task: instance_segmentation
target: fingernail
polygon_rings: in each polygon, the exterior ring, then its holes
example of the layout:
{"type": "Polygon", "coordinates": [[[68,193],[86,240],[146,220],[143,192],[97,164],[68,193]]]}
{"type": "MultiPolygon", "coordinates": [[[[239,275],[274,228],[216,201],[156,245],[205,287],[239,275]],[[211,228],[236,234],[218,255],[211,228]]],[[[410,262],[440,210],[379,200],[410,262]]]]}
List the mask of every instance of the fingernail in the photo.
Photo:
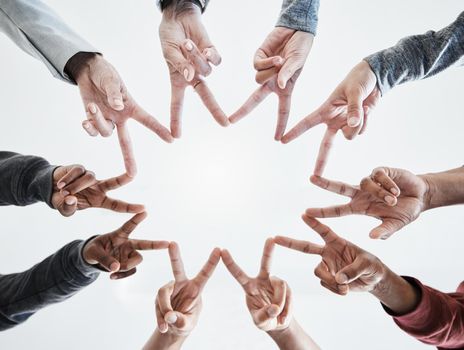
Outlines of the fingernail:
{"type": "Polygon", "coordinates": [[[168,328],[167,324],[163,324],[159,326],[159,331],[162,333],[166,333],[168,329],[168,328]]]}
{"type": "Polygon", "coordinates": [[[118,277],[114,275],[110,275],[110,279],[112,280],[116,280],[117,278],[118,277]]]}
{"type": "Polygon", "coordinates": [[[205,52],[205,56],[209,58],[212,56],[211,50],[207,49],[205,52]]]}
{"type": "Polygon", "coordinates": [[[62,192],[62,195],[66,197],[67,196],[70,194],[69,192],[65,190],[65,191],[62,192]]]}
{"type": "Polygon", "coordinates": [[[387,204],[392,205],[394,205],[395,201],[395,198],[391,196],[387,195],[388,196],[384,196],[386,197],[384,198],[387,203],[387,204]]]}
{"type": "Polygon", "coordinates": [[[184,77],[187,81],[188,79],[189,73],[188,69],[184,69],[184,77]]]}
{"type": "Polygon", "coordinates": [[[186,49],[189,51],[193,50],[193,46],[192,42],[188,41],[187,41],[185,45],[186,49]]]}
{"type": "Polygon", "coordinates": [[[90,127],[89,123],[87,121],[83,123],[83,127],[86,129],[89,129],[90,127]]]}
{"type": "Polygon", "coordinates": [[[395,195],[399,195],[399,191],[395,188],[391,188],[390,191],[391,193],[395,195]]]}
{"type": "Polygon", "coordinates": [[[116,98],[113,100],[115,105],[117,106],[115,107],[122,108],[124,107],[124,104],[122,100],[118,98],[116,98]]]}
{"type": "Polygon", "coordinates": [[[112,272],[116,272],[119,268],[119,264],[115,262],[113,262],[110,266],[110,271],[112,272]]]}
{"type": "Polygon", "coordinates": [[[273,307],[269,307],[267,310],[267,314],[271,317],[273,317],[277,316],[278,312],[277,308],[273,307]]]}
{"type": "Polygon", "coordinates": [[[166,317],[166,321],[170,324],[172,324],[176,322],[177,318],[176,314],[172,313],[170,314],[166,317]]]}
{"type": "Polygon", "coordinates": [[[348,280],[348,278],[346,274],[342,273],[339,275],[338,282],[341,283],[346,283],[348,280]]]}
{"type": "Polygon", "coordinates": [[[348,125],[351,127],[355,127],[359,124],[359,120],[361,120],[357,117],[350,117],[348,120],[348,125]]]}
{"type": "Polygon", "coordinates": [[[74,205],[76,202],[76,198],[70,197],[65,199],[65,203],[68,205],[74,205]]]}
{"type": "Polygon", "coordinates": [[[283,61],[281,57],[275,57],[273,60],[273,64],[276,65],[280,65],[282,62],[283,61]]]}
{"type": "Polygon", "coordinates": [[[57,185],[58,189],[63,189],[61,188],[65,187],[66,184],[63,182],[58,182],[57,185]]]}
{"type": "Polygon", "coordinates": [[[285,90],[286,84],[286,83],[282,81],[279,80],[278,83],[279,88],[283,90],[284,88],[285,90]]]}
{"type": "Polygon", "coordinates": [[[94,104],[90,104],[89,106],[89,110],[92,114],[96,114],[97,113],[97,109],[95,105],[94,104]]]}

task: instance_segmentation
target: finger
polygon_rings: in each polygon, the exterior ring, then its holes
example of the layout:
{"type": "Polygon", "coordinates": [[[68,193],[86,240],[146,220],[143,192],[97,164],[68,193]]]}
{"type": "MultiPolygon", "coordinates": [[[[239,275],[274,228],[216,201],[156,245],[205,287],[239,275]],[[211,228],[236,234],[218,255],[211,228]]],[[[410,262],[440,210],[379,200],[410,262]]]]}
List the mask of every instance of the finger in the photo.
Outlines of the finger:
{"type": "Polygon", "coordinates": [[[261,278],[265,279],[269,278],[272,260],[272,255],[275,247],[275,243],[273,238],[268,238],[265,243],[262,256],[260,270],[258,277],[261,278]]]}
{"type": "Polygon", "coordinates": [[[323,247],[317,244],[305,241],[293,239],[288,237],[276,236],[274,239],[275,243],[284,247],[302,252],[308,254],[322,255],[323,251],[323,247]]]}
{"type": "MultiPolygon", "coordinates": [[[[140,264],[143,260],[142,256],[139,252],[131,250],[129,254],[128,255],[128,251],[124,252],[124,256],[128,259],[123,261],[121,258],[120,265],[120,272],[130,271],[140,264]]],[[[130,245],[128,249],[132,249],[130,247],[130,245]]]]}
{"type": "Polygon", "coordinates": [[[171,89],[171,112],[170,110],[171,118],[171,123],[170,127],[171,129],[171,133],[174,138],[181,138],[182,121],[181,117],[182,119],[183,104],[185,93],[185,87],[180,87],[172,84],[171,89]]]}
{"type": "Polygon", "coordinates": [[[292,311],[293,307],[292,291],[291,290],[287,284],[286,286],[286,295],[284,307],[280,315],[278,320],[281,325],[284,325],[287,321],[288,318],[292,311]]]}
{"type": "Polygon", "coordinates": [[[284,135],[289,117],[290,110],[291,106],[291,96],[290,94],[288,95],[283,95],[279,96],[278,118],[276,130],[275,135],[275,139],[276,141],[280,141],[284,135]]]}
{"type": "Polygon", "coordinates": [[[195,68],[196,74],[206,77],[212,72],[212,68],[202,53],[195,44],[192,40],[186,39],[182,46],[182,50],[185,57],[192,63],[195,68]]]}
{"type": "Polygon", "coordinates": [[[117,126],[118,138],[123,157],[126,171],[129,177],[135,177],[137,171],[137,167],[133,150],[132,143],[128,129],[126,124],[121,124],[117,126]]]}
{"type": "Polygon", "coordinates": [[[281,313],[285,305],[286,296],[287,290],[285,281],[282,280],[275,277],[274,277],[272,278],[271,279],[271,283],[273,290],[273,292],[272,303],[278,307],[278,315],[281,313]]]}
{"type": "Polygon", "coordinates": [[[352,198],[357,193],[357,189],[355,187],[345,183],[336,181],[329,180],[325,178],[318,176],[310,176],[311,183],[325,190],[338,194],[352,198]]]}
{"type": "Polygon", "coordinates": [[[97,129],[101,136],[106,137],[111,136],[113,129],[113,125],[111,121],[105,119],[101,111],[98,106],[94,103],[89,103],[87,107],[87,114],[88,120],[93,121],[93,126],[97,129]]]}
{"type": "Polygon", "coordinates": [[[66,196],[69,194],[75,194],[98,183],[98,179],[96,181],[95,174],[89,171],[86,171],[84,175],[81,176],[72,182],[68,184],[64,187],[62,189],[62,193],[66,196]]]}
{"type": "Polygon", "coordinates": [[[110,78],[106,78],[102,80],[101,87],[104,91],[106,93],[107,101],[111,108],[117,111],[123,111],[124,107],[122,92],[121,79],[117,76],[111,76],[110,78]]]}
{"type": "Polygon", "coordinates": [[[109,197],[105,197],[101,205],[101,208],[107,209],[115,212],[122,213],[135,213],[133,214],[144,212],[145,210],[145,206],[140,204],[134,204],[128,203],[124,201],[115,199],[109,197]]]}
{"type": "Polygon", "coordinates": [[[258,71],[255,76],[255,81],[259,84],[264,84],[270,80],[271,78],[275,77],[278,72],[278,68],[274,67],[264,70],[258,71]]]}
{"type": "Polygon", "coordinates": [[[336,135],[337,130],[329,128],[328,127],[321,143],[314,171],[314,175],[321,176],[324,170],[333,145],[333,141],[336,135]]]}
{"type": "Polygon", "coordinates": [[[201,290],[206,284],[214,272],[220,260],[221,256],[221,251],[219,248],[215,248],[210,255],[208,260],[201,270],[200,271],[195,278],[195,279],[200,287],[201,290]]]}
{"type": "Polygon", "coordinates": [[[253,317],[255,324],[259,327],[266,324],[267,323],[279,315],[279,309],[277,305],[273,305],[269,305],[265,306],[258,310],[254,312],[253,317]]]}
{"type": "Polygon", "coordinates": [[[95,137],[99,135],[98,131],[95,127],[92,122],[88,120],[84,120],[82,123],[82,126],[84,129],[90,136],[95,137]]]}
{"type": "Polygon", "coordinates": [[[267,70],[274,67],[280,67],[284,61],[282,57],[280,56],[274,56],[268,57],[268,56],[262,49],[258,49],[258,50],[255,54],[253,65],[254,65],[254,69],[258,71],[267,70]]]}
{"type": "Polygon", "coordinates": [[[203,54],[209,62],[216,66],[218,66],[222,61],[222,59],[216,48],[213,46],[206,48],[203,50],[203,54]]]}
{"type": "Polygon", "coordinates": [[[217,102],[214,96],[208,87],[205,81],[201,80],[194,86],[195,91],[197,92],[201,99],[203,103],[207,108],[214,118],[221,126],[225,127],[229,125],[230,123],[226,115],[221,108],[217,102]]]}
{"type": "Polygon", "coordinates": [[[341,129],[344,136],[347,140],[352,140],[356,138],[360,133],[360,130],[361,132],[363,126],[362,121],[364,120],[364,116],[363,119],[356,127],[351,127],[347,125],[343,126],[341,129]]]}
{"type": "Polygon", "coordinates": [[[119,176],[100,181],[99,186],[103,191],[104,192],[115,190],[132,182],[133,178],[133,177],[128,176],[126,173],[119,176]]]}
{"type": "MultiPolygon", "coordinates": [[[[86,173],[86,168],[81,165],[73,165],[75,166],[71,166],[70,170],[65,171],[67,172],[57,181],[57,188],[61,190],[62,189],[69,184],[73,182],[81,177],[86,173]]],[[[66,167],[67,170],[69,167],[66,167]]]]}
{"type": "Polygon", "coordinates": [[[400,189],[396,183],[392,180],[390,172],[388,168],[379,167],[379,168],[374,169],[372,174],[373,180],[382,185],[382,187],[389,191],[389,192],[395,196],[399,196],[400,192],[400,189]]]}
{"type": "Polygon", "coordinates": [[[165,320],[164,319],[164,315],[161,314],[159,305],[157,299],[155,308],[156,314],[157,324],[159,332],[164,334],[165,333],[168,331],[168,326],[165,320]]]}
{"type": "Polygon", "coordinates": [[[369,119],[370,109],[368,106],[364,106],[364,118],[362,124],[362,126],[359,132],[359,135],[362,135],[366,131],[369,119]]]}
{"type": "Polygon", "coordinates": [[[338,237],[329,227],[321,223],[317,220],[316,219],[306,215],[303,215],[302,218],[304,222],[320,235],[323,240],[327,243],[329,243],[337,239],[338,237]]]}
{"type": "Polygon", "coordinates": [[[170,143],[174,140],[168,129],[158,122],[155,118],[140,107],[137,108],[133,116],[134,119],[147,128],[151,130],[166,142],[170,143]]]}
{"type": "Polygon", "coordinates": [[[187,323],[186,317],[182,313],[175,311],[171,311],[166,314],[164,318],[168,325],[170,325],[180,330],[184,328],[187,323]]]}
{"type": "Polygon", "coordinates": [[[60,211],[63,216],[67,217],[72,216],[77,210],[78,199],[74,196],[68,196],[64,198],[63,205],[60,211]]]}
{"type": "Polygon", "coordinates": [[[336,273],[335,279],[338,284],[348,284],[353,282],[365,274],[367,268],[369,267],[365,259],[357,257],[350,265],[346,266],[336,273]]]}
{"type": "Polygon", "coordinates": [[[237,111],[228,118],[231,123],[235,123],[237,122],[250,113],[272,92],[266,85],[262,85],[264,86],[259,87],[237,111]]]}
{"type": "Polygon", "coordinates": [[[358,89],[353,89],[348,91],[347,98],[347,122],[348,126],[353,127],[358,127],[361,122],[363,118],[363,109],[362,105],[363,101],[362,91],[358,89]]]}
{"type": "Polygon", "coordinates": [[[137,272],[137,269],[135,268],[132,269],[127,271],[122,272],[118,272],[110,274],[110,279],[115,280],[123,279],[133,275],[137,272]]]}
{"type": "Polygon", "coordinates": [[[193,65],[185,58],[183,53],[178,47],[163,45],[163,53],[168,64],[168,65],[172,67],[184,77],[187,82],[191,82],[195,75],[195,69],[193,65]]]}
{"type": "Polygon", "coordinates": [[[365,191],[369,193],[376,198],[385,203],[389,206],[395,206],[397,203],[397,198],[389,192],[382,187],[370,177],[366,177],[361,180],[360,186],[361,190],[365,191]]]}
{"type": "Polygon", "coordinates": [[[283,136],[281,141],[285,144],[290,142],[297,138],[307,131],[317,125],[321,124],[324,120],[323,110],[320,108],[306,117],[302,120],[286,134],[283,136]]]}
{"type": "Polygon", "coordinates": [[[96,261],[105,269],[109,272],[115,272],[119,271],[120,267],[120,264],[118,260],[112,256],[103,251],[99,251],[91,250],[88,253],[90,260],[96,261]]]}
{"type": "Polygon", "coordinates": [[[383,240],[387,239],[396,232],[403,228],[405,225],[402,221],[394,219],[387,219],[382,222],[382,224],[375,228],[370,232],[369,236],[374,239],[383,239],[383,240]]]}
{"type": "Polygon", "coordinates": [[[168,312],[173,311],[173,308],[171,303],[171,299],[174,289],[174,282],[171,282],[159,289],[157,296],[157,303],[160,313],[160,314],[163,318],[163,321],[165,316],[168,312]]]}
{"type": "Polygon", "coordinates": [[[147,213],[143,212],[135,215],[120,228],[119,231],[121,231],[127,236],[129,236],[142,221],[147,217],[147,213]]]}
{"type": "Polygon", "coordinates": [[[170,244],[170,242],[166,241],[159,241],[145,240],[131,239],[130,241],[129,239],[130,247],[137,250],[155,250],[168,249],[170,244]]]}
{"type": "Polygon", "coordinates": [[[317,266],[314,271],[314,275],[320,279],[322,283],[323,282],[328,285],[332,286],[332,288],[336,289],[337,283],[334,276],[332,275],[328,269],[326,263],[322,262],[317,265],[317,266]]]}
{"type": "Polygon", "coordinates": [[[176,242],[171,242],[169,246],[169,253],[172,270],[174,277],[176,282],[179,282],[187,280],[187,277],[184,268],[180,253],[180,250],[176,242]]]}
{"type": "Polygon", "coordinates": [[[291,56],[293,57],[288,58],[283,65],[279,71],[277,80],[279,88],[283,90],[284,89],[285,89],[289,80],[302,68],[303,64],[304,64],[298,56],[298,58],[291,56]]]}
{"type": "Polygon", "coordinates": [[[348,286],[344,285],[336,285],[328,284],[323,281],[322,280],[320,284],[325,288],[336,294],[341,296],[345,296],[348,292],[349,289],[348,286]]]}
{"type": "Polygon", "coordinates": [[[228,251],[229,250],[222,250],[221,253],[221,257],[226,267],[231,274],[238,282],[243,288],[249,283],[250,279],[244,271],[237,265],[228,251]]]}
{"type": "Polygon", "coordinates": [[[350,203],[346,204],[333,206],[322,208],[309,208],[304,212],[308,216],[318,218],[329,218],[345,216],[351,215],[354,213],[350,203]]]}

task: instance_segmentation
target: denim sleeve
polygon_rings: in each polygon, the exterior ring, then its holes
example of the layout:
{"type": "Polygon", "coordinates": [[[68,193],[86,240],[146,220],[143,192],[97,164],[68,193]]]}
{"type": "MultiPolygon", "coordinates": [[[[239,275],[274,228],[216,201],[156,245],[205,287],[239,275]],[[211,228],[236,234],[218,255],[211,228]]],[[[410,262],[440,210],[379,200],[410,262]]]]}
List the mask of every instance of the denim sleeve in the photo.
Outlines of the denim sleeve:
{"type": "Polygon", "coordinates": [[[429,31],[422,35],[409,36],[399,41],[397,45],[369,56],[365,59],[371,67],[377,78],[377,84],[382,94],[384,94],[397,85],[410,81],[418,80],[430,77],[454,65],[460,65],[464,64],[464,12],[459,15],[456,21],[439,31],[429,31]]]}
{"type": "Polygon", "coordinates": [[[0,0],[0,31],[5,33],[19,47],[27,53],[43,62],[54,76],[70,83],[75,82],[67,76],[64,69],[68,60],[78,52],[97,52],[95,48],[77,34],[50,8],[40,0],[0,0]]]}
{"type": "Polygon", "coordinates": [[[320,2],[319,0],[283,0],[282,8],[279,19],[276,25],[278,27],[285,27],[301,31],[308,32],[314,35],[316,35],[318,20],[318,14],[320,2]]]}
{"type": "Polygon", "coordinates": [[[77,240],[66,245],[55,253],[25,272],[6,275],[0,275],[0,330],[6,330],[24,322],[35,313],[46,306],[64,301],[95,281],[99,275],[98,269],[86,264],[81,255],[81,251],[86,242],[77,240]]]}
{"type": "Polygon", "coordinates": [[[0,205],[7,205],[26,206],[41,201],[46,203],[52,208],[51,200],[53,185],[52,176],[56,167],[51,165],[43,158],[32,156],[24,156],[16,153],[0,151],[0,205]]]}

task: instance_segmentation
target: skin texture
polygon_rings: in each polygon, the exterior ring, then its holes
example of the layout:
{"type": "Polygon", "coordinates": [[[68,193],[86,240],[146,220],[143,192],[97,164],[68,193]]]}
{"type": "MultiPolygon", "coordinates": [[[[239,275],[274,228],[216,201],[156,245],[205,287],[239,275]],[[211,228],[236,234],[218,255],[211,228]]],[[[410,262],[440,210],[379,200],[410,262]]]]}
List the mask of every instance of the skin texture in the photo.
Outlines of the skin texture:
{"type": "Polygon", "coordinates": [[[117,189],[131,182],[132,178],[126,174],[116,177],[101,181],[96,179],[94,174],[86,169],[81,165],[71,165],[56,168],[53,174],[53,184],[52,205],[56,209],[64,216],[68,217],[73,215],[78,210],[82,210],[90,208],[102,208],[122,213],[140,213],[145,210],[144,206],[139,204],[132,204],[119,200],[108,197],[107,192],[117,189]]]}
{"type": "Polygon", "coordinates": [[[143,259],[139,251],[144,250],[150,250],[167,249],[169,246],[169,242],[165,241],[139,240],[130,238],[130,235],[135,229],[148,215],[144,212],[135,215],[121,227],[113,232],[95,237],[86,244],[83,250],[82,255],[85,261],[91,265],[98,265],[102,268],[110,272],[110,279],[120,279],[128,277],[136,273],[136,266],[140,264],[143,259]]]}
{"type": "Polygon", "coordinates": [[[221,62],[221,57],[212,43],[201,20],[201,11],[198,6],[189,2],[179,0],[173,2],[173,4],[163,11],[163,17],[159,29],[159,34],[164,57],[168,66],[171,84],[171,132],[173,137],[180,138],[182,130],[181,123],[184,97],[186,88],[190,86],[196,91],[205,106],[220,125],[224,127],[230,125],[228,120],[203,78],[209,75],[212,71],[211,65],[218,66],[221,62]]]}
{"type": "Polygon", "coordinates": [[[76,70],[73,77],[78,85],[88,118],[81,124],[90,136],[100,135],[104,137],[112,136],[112,130],[116,127],[127,173],[131,177],[136,176],[137,170],[132,144],[127,125],[129,119],[134,119],[155,133],[166,142],[172,142],[173,139],[168,129],[163,126],[151,115],[139,106],[129,93],[124,83],[115,68],[101,56],[95,54],[82,61],[76,70]]]}
{"type": "Polygon", "coordinates": [[[337,235],[328,227],[311,217],[304,215],[303,219],[313,230],[317,232],[324,241],[325,245],[320,245],[310,242],[279,236],[275,237],[275,242],[282,246],[308,254],[319,255],[322,260],[313,272],[321,281],[321,285],[336,294],[345,295],[351,292],[369,292],[397,314],[405,314],[413,310],[419,302],[420,296],[413,286],[409,284],[406,280],[395,274],[390,270],[375,256],[337,235]]]}
{"type": "Polygon", "coordinates": [[[229,119],[232,124],[237,122],[252,112],[266,97],[272,93],[277,95],[279,102],[278,118],[275,136],[275,140],[280,141],[285,131],[289,116],[291,104],[292,93],[296,82],[303,68],[313,44],[314,35],[304,32],[282,27],[277,27],[270,33],[257,51],[254,58],[254,67],[256,71],[256,82],[261,85],[248,99],[229,119]]]}
{"type": "Polygon", "coordinates": [[[333,181],[321,177],[311,176],[311,182],[321,188],[350,198],[349,203],[323,208],[310,208],[306,210],[307,215],[319,218],[338,217],[355,214],[366,215],[379,219],[383,222],[370,232],[370,237],[376,239],[386,239],[416,219],[428,207],[429,197],[429,186],[423,176],[417,176],[406,170],[386,167],[375,168],[370,176],[363,179],[359,186],[353,186],[345,183],[333,181]]]}
{"type": "Polygon", "coordinates": [[[197,324],[202,308],[202,301],[201,294],[205,286],[212,275],[220,259],[220,249],[216,248],[212,251],[207,262],[198,274],[193,279],[189,279],[186,275],[180,253],[177,243],[173,242],[169,245],[169,253],[173,274],[175,279],[164,286],[159,290],[156,299],[156,315],[158,327],[144,347],[145,350],[154,349],[160,350],[169,349],[180,349],[183,343],[193,330],[197,324]]]}
{"type": "Polygon", "coordinates": [[[326,166],[335,136],[340,130],[349,141],[365,131],[369,114],[376,105],[381,96],[380,92],[376,85],[376,77],[367,62],[363,61],[355,66],[347,76],[338,86],[321,106],[302,120],[282,138],[282,142],[286,144],[297,138],[310,129],[321,124],[326,124],[327,128],[326,132],[321,143],[314,171],[315,175],[321,176],[326,166]]]}

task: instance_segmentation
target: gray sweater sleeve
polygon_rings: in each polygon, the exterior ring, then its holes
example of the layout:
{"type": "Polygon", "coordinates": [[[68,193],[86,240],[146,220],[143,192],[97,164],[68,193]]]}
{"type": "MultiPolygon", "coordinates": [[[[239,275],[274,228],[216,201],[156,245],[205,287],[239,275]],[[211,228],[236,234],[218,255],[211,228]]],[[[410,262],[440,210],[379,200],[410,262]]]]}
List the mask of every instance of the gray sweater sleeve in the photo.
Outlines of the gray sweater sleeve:
{"type": "Polygon", "coordinates": [[[317,30],[318,18],[318,14],[320,2],[319,0],[283,0],[282,8],[279,19],[276,25],[278,27],[285,27],[297,30],[311,33],[315,35],[317,30]]]}
{"type": "Polygon", "coordinates": [[[61,302],[69,298],[96,280],[99,275],[99,271],[84,261],[81,254],[85,242],[77,240],[68,244],[41,262],[24,272],[5,275],[0,275],[0,330],[6,330],[24,322],[37,311],[49,305],[61,302]]]}
{"type": "Polygon", "coordinates": [[[42,2],[38,0],[0,0],[0,31],[3,32],[15,42],[15,44],[27,53],[42,61],[54,76],[67,82],[74,83],[66,74],[64,70],[67,61],[78,52],[98,52],[91,45],[73,31],[55,12],[42,2]]]}
{"type": "Polygon", "coordinates": [[[51,199],[53,188],[53,173],[56,167],[51,165],[43,158],[32,156],[25,156],[10,152],[0,151],[0,205],[7,205],[26,206],[40,201],[45,202],[52,208],[51,199]]]}
{"type": "Polygon", "coordinates": [[[392,47],[376,53],[365,58],[371,67],[377,78],[377,84],[382,94],[384,94],[397,85],[410,81],[424,79],[432,76],[442,71],[451,66],[464,64],[464,12],[459,15],[456,21],[439,31],[430,31],[422,35],[417,35],[404,38],[396,45],[392,47]]]}

